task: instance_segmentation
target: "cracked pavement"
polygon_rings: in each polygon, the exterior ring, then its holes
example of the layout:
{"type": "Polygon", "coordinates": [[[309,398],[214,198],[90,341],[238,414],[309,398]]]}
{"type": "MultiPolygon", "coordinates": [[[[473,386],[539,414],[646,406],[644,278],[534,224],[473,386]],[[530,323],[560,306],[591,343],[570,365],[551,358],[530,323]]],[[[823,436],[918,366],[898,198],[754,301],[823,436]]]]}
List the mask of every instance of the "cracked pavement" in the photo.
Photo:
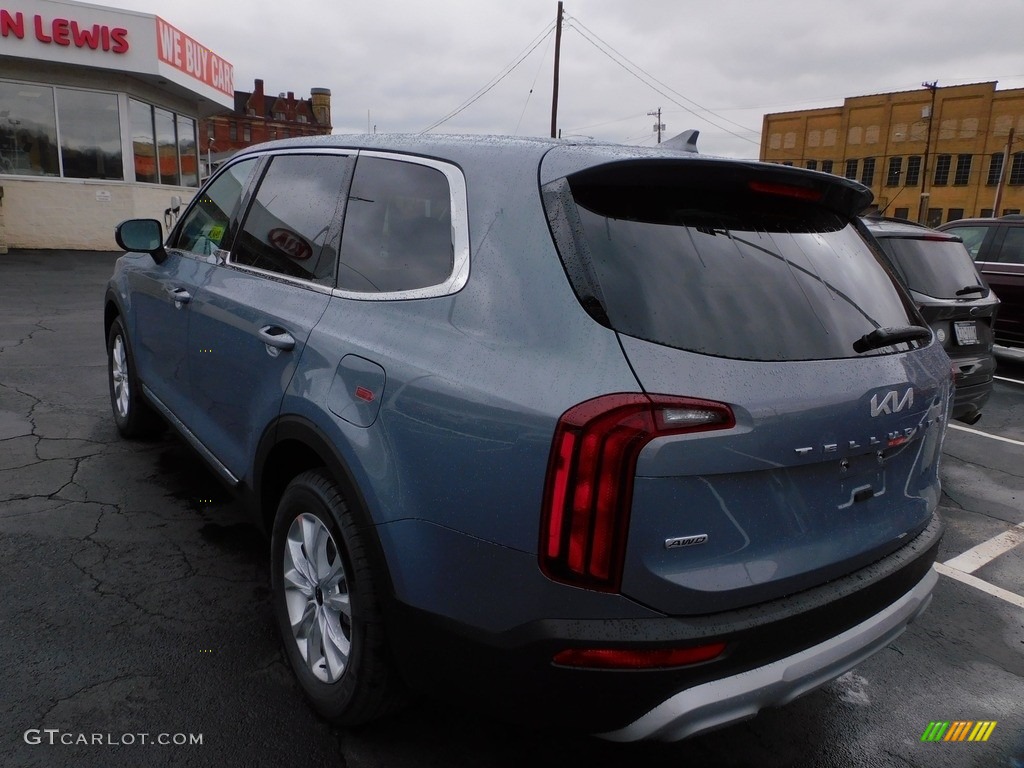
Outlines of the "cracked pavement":
{"type": "MultiPolygon", "coordinates": [[[[171,433],[146,442],[120,440],[110,414],[102,324],[102,296],[116,253],[14,252],[0,257],[0,558],[5,588],[0,608],[0,766],[312,766],[469,768],[539,766],[1002,766],[1024,721],[1024,617],[1020,611],[957,582],[941,579],[931,609],[898,640],[846,676],[782,709],[766,711],[750,722],[677,744],[622,745],[515,728],[489,719],[486,714],[420,702],[390,719],[353,732],[322,723],[308,709],[282,657],[268,604],[267,543],[204,465],[171,433]],[[1000,722],[988,744],[922,745],[918,738],[930,719],[994,719],[1000,722]],[[112,737],[202,733],[202,745],[104,744],[60,744],[59,735],[112,737]],[[26,744],[24,733],[59,728],[58,743],[26,744]]],[[[951,432],[946,445],[943,511],[949,526],[940,561],[1024,521],[1022,452],[951,432]]],[[[1001,389],[979,427],[1024,440],[1024,390],[1001,389]]],[[[993,581],[1021,592],[1020,557],[990,571],[993,581]]]]}

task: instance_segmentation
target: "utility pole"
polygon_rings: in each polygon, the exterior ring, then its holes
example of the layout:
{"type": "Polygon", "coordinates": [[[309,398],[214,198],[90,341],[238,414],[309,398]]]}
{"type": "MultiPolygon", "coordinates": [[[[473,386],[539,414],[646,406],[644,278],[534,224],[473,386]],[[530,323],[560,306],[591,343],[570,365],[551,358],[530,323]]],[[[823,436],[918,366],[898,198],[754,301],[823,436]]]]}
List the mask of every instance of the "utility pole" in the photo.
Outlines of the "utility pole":
{"type": "Polygon", "coordinates": [[[557,129],[557,119],[559,76],[560,48],[563,18],[563,2],[559,0],[557,8],[556,30],[554,58],[553,85],[551,118],[550,137],[556,139],[557,129]]]}
{"type": "Polygon", "coordinates": [[[997,183],[992,217],[997,218],[1000,216],[999,211],[1002,199],[1005,178],[1007,173],[1007,165],[1010,159],[1012,145],[1014,141],[1014,129],[1010,127],[1007,143],[1003,153],[1003,158],[1000,169],[1000,174],[997,183]]]}
{"type": "Polygon", "coordinates": [[[918,223],[927,226],[927,218],[928,202],[930,195],[926,190],[931,135],[932,131],[931,127],[934,120],[934,115],[937,85],[937,81],[929,83],[925,82],[921,85],[931,91],[931,104],[929,108],[925,151],[923,157],[920,200],[918,223]]]}
{"type": "Polygon", "coordinates": [[[657,121],[653,129],[657,132],[657,143],[660,144],[662,137],[662,132],[666,127],[661,120],[661,108],[659,107],[656,111],[648,112],[647,116],[656,116],[657,121]]]}

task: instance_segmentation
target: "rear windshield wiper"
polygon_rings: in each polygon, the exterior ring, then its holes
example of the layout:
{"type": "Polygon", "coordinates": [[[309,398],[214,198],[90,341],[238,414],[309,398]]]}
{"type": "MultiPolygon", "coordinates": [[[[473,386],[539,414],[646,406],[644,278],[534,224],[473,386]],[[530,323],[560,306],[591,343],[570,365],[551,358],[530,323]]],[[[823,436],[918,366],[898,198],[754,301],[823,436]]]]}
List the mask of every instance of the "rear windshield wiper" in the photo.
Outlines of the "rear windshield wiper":
{"type": "Polygon", "coordinates": [[[988,294],[988,288],[983,285],[970,285],[972,286],[967,286],[957,291],[955,295],[960,296],[975,293],[979,293],[988,294]]]}
{"type": "Polygon", "coordinates": [[[897,328],[879,328],[863,336],[853,344],[854,352],[861,353],[903,342],[915,341],[929,339],[931,335],[931,329],[920,326],[906,326],[897,328]]]}

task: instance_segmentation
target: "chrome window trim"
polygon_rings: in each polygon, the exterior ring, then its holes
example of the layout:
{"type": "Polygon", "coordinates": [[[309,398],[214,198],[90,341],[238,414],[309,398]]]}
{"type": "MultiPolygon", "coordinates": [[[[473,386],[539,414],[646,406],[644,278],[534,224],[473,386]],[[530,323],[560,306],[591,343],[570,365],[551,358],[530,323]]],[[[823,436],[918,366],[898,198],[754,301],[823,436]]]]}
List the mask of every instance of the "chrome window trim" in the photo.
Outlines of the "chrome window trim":
{"type": "Polygon", "coordinates": [[[470,266],[469,230],[468,221],[468,199],[465,179],[461,169],[451,163],[430,158],[393,152],[386,152],[371,150],[359,150],[358,155],[422,165],[441,171],[447,178],[450,196],[453,254],[453,267],[448,279],[441,283],[418,289],[375,293],[354,291],[338,288],[331,289],[332,297],[366,301],[390,301],[435,298],[451,295],[460,291],[468,281],[470,266]]]}

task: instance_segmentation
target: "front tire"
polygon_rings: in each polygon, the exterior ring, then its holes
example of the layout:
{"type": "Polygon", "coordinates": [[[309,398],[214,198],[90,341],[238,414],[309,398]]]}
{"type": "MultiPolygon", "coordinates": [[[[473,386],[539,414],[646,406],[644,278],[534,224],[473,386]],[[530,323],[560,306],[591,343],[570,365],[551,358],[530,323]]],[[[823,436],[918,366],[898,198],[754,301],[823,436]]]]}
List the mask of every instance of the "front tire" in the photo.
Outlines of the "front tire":
{"type": "Polygon", "coordinates": [[[359,531],[341,491],[322,470],[308,470],[292,480],[281,497],[272,531],[272,575],[273,607],[288,660],[306,696],[321,715],[340,724],[350,726],[369,722],[395,709],[404,700],[404,689],[388,658],[378,588],[370,563],[363,533],[359,531]]]}
{"type": "Polygon", "coordinates": [[[108,377],[111,405],[116,426],[123,437],[134,438],[151,436],[160,432],[164,425],[159,416],[144,399],[139,382],[132,350],[120,318],[116,318],[111,325],[107,339],[108,377]]]}

